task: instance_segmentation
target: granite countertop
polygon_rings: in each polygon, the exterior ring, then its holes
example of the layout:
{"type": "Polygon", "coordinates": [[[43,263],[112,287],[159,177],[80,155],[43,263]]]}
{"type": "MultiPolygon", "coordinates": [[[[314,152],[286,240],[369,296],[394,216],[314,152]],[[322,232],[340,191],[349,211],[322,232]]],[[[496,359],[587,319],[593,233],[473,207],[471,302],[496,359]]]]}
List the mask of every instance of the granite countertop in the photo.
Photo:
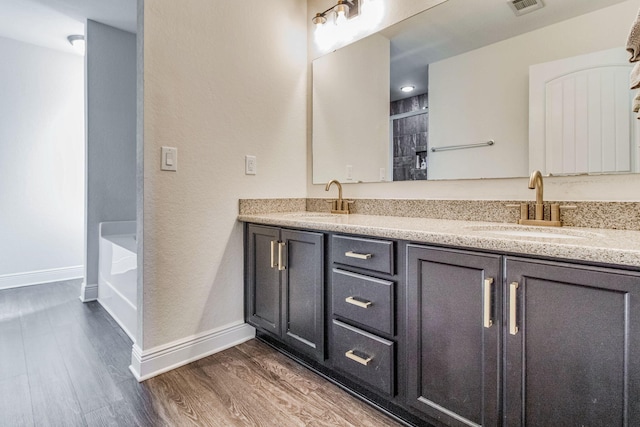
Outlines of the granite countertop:
{"type": "Polygon", "coordinates": [[[344,233],[461,247],[481,249],[527,255],[535,255],[627,266],[640,267],[640,231],[568,227],[535,227],[504,223],[384,216],[355,214],[347,215],[335,215],[317,212],[287,212],[251,215],[238,215],[238,221],[303,229],[344,233]]]}

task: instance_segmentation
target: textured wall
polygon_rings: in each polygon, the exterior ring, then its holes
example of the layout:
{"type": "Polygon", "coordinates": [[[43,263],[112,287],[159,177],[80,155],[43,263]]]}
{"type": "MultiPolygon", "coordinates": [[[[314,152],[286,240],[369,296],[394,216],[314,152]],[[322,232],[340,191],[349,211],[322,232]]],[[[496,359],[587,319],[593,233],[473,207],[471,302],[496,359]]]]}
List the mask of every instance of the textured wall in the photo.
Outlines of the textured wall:
{"type": "Polygon", "coordinates": [[[84,140],[83,57],[4,38],[0,39],[0,135],[0,276],[71,267],[81,268],[83,261],[83,198],[84,140]]]}
{"type": "Polygon", "coordinates": [[[144,237],[142,340],[137,343],[144,350],[176,340],[243,321],[243,273],[242,228],[236,221],[239,198],[306,197],[306,101],[307,97],[306,4],[297,0],[253,0],[238,2],[223,0],[147,0],[144,5],[144,237]],[[163,144],[178,147],[178,172],[160,172],[160,148],[163,144]],[[244,158],[246,154],[257,155],[258,176],[244,176],[244,158]]]}
{"type": "Polygon", "coordinates": [[[86,86],[87,110],[87,191],[86,210],[87,232],[86,285],[98,284],[98,247],[99,223],[105,221],[132,220],[136,217],[136,41],[135,35],[88,19],[87,23],[86,86]]]}
{"type": "MultiPolygon", "coordinates": [[[[434,199],[529,200],[534,195],[527,187],[528,180],[524,178],[506,179],[458,180],[357,184],[345,186],[344,197],[361,198],[417,198],[434,199]]],[[[569,200],[640,201],[640,174],[584,177],[567,177],[545,178],[545,198],[552,200],[569,200]]],[[[385,0],[386,16],[379,28],[384,28],[409,17],[431,5],[438,2],[425,0],[419,1],[403,1],[385,0]]],[[[313,25],[310,20],[314,14],[327,8],[334,2],[330,0],[308,0],[308,19],[309,67],[312,60],[321,55],[313,43],[313,25]]],[[[323,185],[313,185],[309,166],[308,179],[308,197],[328,197],[323,185]]],[[[309,153],[311,152],[311,126],[309,126],[308,137],[309,153]]],[[[311,166],[310,153],[307,160],[311,166]]]]}

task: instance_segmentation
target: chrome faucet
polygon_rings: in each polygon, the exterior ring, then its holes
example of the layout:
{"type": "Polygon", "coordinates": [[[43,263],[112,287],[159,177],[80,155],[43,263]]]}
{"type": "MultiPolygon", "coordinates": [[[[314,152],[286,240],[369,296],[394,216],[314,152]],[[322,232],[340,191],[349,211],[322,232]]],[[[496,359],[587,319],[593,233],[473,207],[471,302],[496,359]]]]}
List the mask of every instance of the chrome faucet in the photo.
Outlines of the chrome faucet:
{"type": "Polygon", "coordinates": [[[536,190],[535,218],[535,220],[544,220],[544,213],[543,190],[543,181],[541,172],[538,170],[534,170],[531,175],[529,181],[528,188],[536,190]]]}
{"type": "Polygon", "coordinates": [[[343,200],[342,193],[342,184],[337,180],[335,179],[330,181],[326,184],[325,191],[329,191],[332,184],[336,184],[338,188],[338,199],[330,201],[331,205],[331,213],[342,214],[349,214],[349,205],[354,201],[347,201],[343,200]]]}

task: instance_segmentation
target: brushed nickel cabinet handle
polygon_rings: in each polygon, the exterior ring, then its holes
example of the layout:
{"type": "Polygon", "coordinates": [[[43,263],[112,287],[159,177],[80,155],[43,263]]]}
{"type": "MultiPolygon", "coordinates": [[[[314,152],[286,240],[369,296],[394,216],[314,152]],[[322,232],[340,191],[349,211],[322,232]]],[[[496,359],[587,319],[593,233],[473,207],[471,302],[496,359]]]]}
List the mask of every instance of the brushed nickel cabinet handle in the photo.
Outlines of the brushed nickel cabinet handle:
{"type": "Polygon", "coordinates": [[[351,251],[347,251],[349,252],[345,252],[345,256],[348,257],[366,260],[366,259],[370,259],[372,256],[372,254],[362,254],[351,251]]]}
{"type": "Polygon", "coordinates": [[[346,357],[356,362],[365,366],[367,366],[369,363],[373,358],[374,357],[363,358],[355,354],[353,350],[350,350],[345,353],[346,357]]]}
{"type": "Polygon", "coordinates": [[[484,314],[483,325],[485,328],[489,328],[493,325],[492,314],[492,303],[491,299],[492,293],[492,287],[494,280],[493,278],[486,278],[484,281],[484,314]]]}
{"type": "Polygon", "coordinates": [[[352,296],[348,296],[350,297],[345,298],[345,302],[365,309],[370,307],[373,303],[370,301],[361,301],[356,299],[352,296]]]}
{"type": "Polygon", "coordinates": [[[286,269],[286,267],[283,262],[283,249],[286,243],[282,242],[278,242],[278,271],[282,271],[286,269]]]}
{"type": "Polygon", "coordinates": [[[272,268],[272,269],[276,267],[275,262],[275,247],[276,241],[271,240],[273,241],[270,242],[271,246],[270,255],[270,268],[272,268]]]}
{"type": "Polygon", "coordinates": [[[512,282],[510,285],[510,298],[509,331],[511,335],[516,335],[519,330],[517,324],[517,291],[519,287],[519,282],[512,282]]]}

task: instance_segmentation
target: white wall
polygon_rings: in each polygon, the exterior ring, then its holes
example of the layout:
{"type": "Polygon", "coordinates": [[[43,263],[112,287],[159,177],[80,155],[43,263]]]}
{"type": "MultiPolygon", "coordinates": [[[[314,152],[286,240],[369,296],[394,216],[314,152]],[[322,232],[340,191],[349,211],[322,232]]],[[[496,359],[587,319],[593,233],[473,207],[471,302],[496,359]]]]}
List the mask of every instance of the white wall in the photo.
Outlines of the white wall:
{"type": "Polygon", "coordinates": [[[623,48],[629,28],[619,25],[603,25],[603,23],[624,22],[637,13],[637,0],[609,7],[533,31],[463,54],[430,64],[429,72],[429,142],[432,147],[458,144],[477,143],[492,139],[497,142],[493,147],[480,149],[439,152],[428,156],[430,179],[440,179],[525,176],[529,174],[528,154],[529,126],[529,66],[536,64],[616,47],[623,48]],[[502,164],[498,169],[487,170],[487,165],[502,164]]]}
{"type": "Polygon", "coordinates": [[[86,29],[87,51],[86,55],[87,139],[87,192],[86,205],[87,215],[86,270],[85,285],[96,285],[98,281],[98,251],[99,223],[105,221],[135,220],[136,216],[136,35],[88,19],[86,29]]]}
{"type": "MultiPolygon", "coordinates": [[[[344,190],[344,196],[353,198],[466,199],[530,200],[533,192],[527,188],[528,179],[522,178],[508,179],[460,180],[429,181],[357,184],[347,185],[344,190]]],[[[619,175],[584,177],[561,177],[545,178],[545,197],[549,200],[569,200],[640,201],[640,174],[619,175]]],[[[384,28],[423,10],[429,2],[400,2],[385,0],[386,18],[379,28],[384,28]]],[[[313,26],[311,19],[313,15],[329,6],[333,2],[321,0],[308,0],[309,63],[320,54],[313,44],[313,26]]],[[[311,170],[308,172],[308,197],[328,197],[323,185],[312,185],[311,170]]],[[[626,3],[637,5],[637,0],[630,0],[626,3]]],[[[309,152],[311,152],[311,141],[309,128],[309,152]]],[[[311,166],[311,157],[309,153],[308,162],[311,166]]],[[[621,43],[625,44],[626,36],[621,43]]]]}
{"type": "Polygon", "coordinates": [[[307,66],[306,47],[306,4],[297,0],[251,0],[240,2],[224,0],[154,0],[144,2],[144,98],[143,293],[142,336],[136,341],[143,351],[176,340],[243,322],[243,246],[241,225],[236,221],[239,198],[283,197],[306,197],[307,66]],[[160,148],[163,144],[178,147],[178,172],[160,172],[160,148]],[[244,176],[244,158],[246,154],[257,155],[258,176],[244,176]]]}
{"type": "Polygon", "coordinates": [[[84,74],[82,57],[32,45],[5,38],[0,38],[0,136],[0,288],[83,276],[84,125],[84,74]]]}
{"type": "Polygon", "coordinates": [[[390,93],[389,89],[390,71],[390,40],[381,35],[373,35],[361,41],[356,45],[350,45],[317,59],[313,64],[313,140],[318,142],[314,145],[313,160],[313,180],[317,183],[326,183],[332,179],[337,179],[342,182],[355,181],[371,182],[380,181],[380,168],[389,173],[390,155],[387,142],[389,138],[389,115],[390,93]],[[351,166],[351,175],[347,176],[347,165],[351,166]],[[343,159],[343,163],[336,163],[335,158],[343,159]]]}

